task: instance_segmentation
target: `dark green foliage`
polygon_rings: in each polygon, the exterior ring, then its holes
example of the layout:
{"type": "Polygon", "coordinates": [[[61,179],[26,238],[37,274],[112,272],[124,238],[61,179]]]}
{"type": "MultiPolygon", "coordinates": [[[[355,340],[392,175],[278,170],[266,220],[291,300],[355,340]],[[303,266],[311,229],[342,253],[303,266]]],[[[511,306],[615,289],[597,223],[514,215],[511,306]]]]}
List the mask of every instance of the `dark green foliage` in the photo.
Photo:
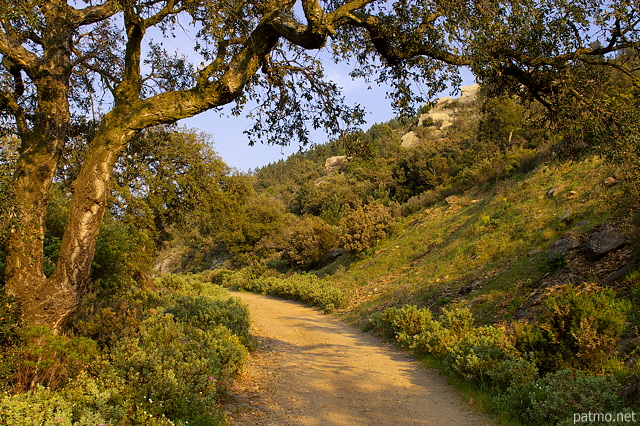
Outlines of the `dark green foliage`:
{"type": "Polygon", "coordinates": [[[13,379],[17,368],[20,362],[20,358],[17,349],[22,342],[23,333],[20,315],[20,308],[18,302],[12,297],[5,294],[4,290],[0,287],[0,391],[9,390],[13,384],[13,379]]]}
{"type": "Polygon", "coordinates": [[[486,98],[482,104],[480,119],[478,125],[478,138],[489,145],[497,145],[502,152],[504,152],[514,145],[522,145],[526,142],[524,139],[524,128],[526,124],[525,117],[526,109],[513,98],[502,97],[486,98]]]}
{"type": "Polygon", "coordinates": [[[364,181],[360,181],[351,176],[347,176],[340,174],[331,176],[327,176],[316,182],[309,182],[300,188],[292,202],[290,209],[292,213],[300,216],[309,215],[319,216],[331,225],[338,225],[340,220],[349,210],[362,206],[362,205],[371,186],[369,182],[364,181]]]}
{"type": "MultiPolygon", "coordinates": [[[[387,323],[391,326],[391,330],[398,336],[404,335],[408,337],[413,337],[425,332],[429,328],[432,323],[432,313],[427,309],[421,309],[412,305],[406,305],[399,308],[390,308],[384,311],[382,315],[382,324],[387,323]]],[[[399,337],[399,341],[406,340],[399,337]]]]}
{"type": "Polygon", "coordinates": [[[566,266],[566,260],[563,254],[558,254],[552,258],[548,258],[545,263],[543,267],[543,272],[549,272],[554,273],[560,270],[566,266]]]}
{"type": "Polygon", "coordinates": [[[6,138],[8,139],[0,139],[0,287],[4,282],[5,258],[6,257],[5,248],[10,229],[16,222],[15,203],[11,178],[11,174],[13,171],[15,159],[17,152],[17,140],[6,138]]]}
{"type": "Polygon", "coordinates": [[[326,312],[330,312],[337,308],[345,306],[348,301],[348,295],[342,290],[332,286],[326,281],[322,280],[311,274],[296,274],[286,278],[281,278],[269,276],[253,276],[244,270],[231,274],[223,274],[221,279],[225,287],[239,289],[291,299],[322,308],[326,312]]]}
{"type": "Polygon", "coordinates": [[[91,278],[94,282],[95,287],[99,287],[105,290],[110,290],[132,286],[144,276],[149,269],[153,259],[154,249],[154,244],[148,233],[141,229],[132,228],[132,226],[110,217],[103,219],[100,235],[96,244],[96,250],[91,272],[91,278]]]}
{"type": "Polygon", "coordinates": [[[453,347],[452,351],[447,361],[450,365],[451,370],[470,380],[481,382],[489,382],[492,378],[488,372],[496,368],[509,357],[515,355],[515,349],[508,337],[505,329],[495,326],[482,326],[480,327],[475,327],[463,334],[453,347]]]}
{"type": "Polygon", "coordinates": [[[112,349],[113,365],[117,373],[126,380],[135,399],[144,406],[146,411],[157,416],[164,415],[176,421],[188,422],[197,418],[218,417],[214,407],[220,391],[225,387],[225,383],[236,370],[246,352],[239,339],[222,325],[211,326],[204,330],[175,318],[170,314],[159,312],[148,317],[141,325],[140,338],[125,338],[112,349]]]}
{"type": "Polygon", "coordinates": [[[21,346],[15,348],[18,364],[15,368],[13,379],[13,389],[20,391],[26,391],[31,389],[37,384],[54,389],[58,389],[100,360],[100,354],[96,342],[86,337],[70,337],[54,334],[50,328],[39,326],[30,326],[23,329],[21,346]]]}
{"type": "Polygon", "coordinates": [[[313,216],[307,216],[300,218],[292,216],[287,227],[284,232],[284,242],[283,257],[291,266],[303,269],[317,268],[327,253],[338,245],[338,233],[335,228],[329,225],[320,218],[313,216]]]}
{"type": "Polygon", "coordinates": [[[281,202],[273,198],[262,195],[257,195],[245,199],[233,216],[227,220],[224,226],[217,230],[214,235],[228,252],[232,254],[239,254],[261,249],[268,248],[270,238],[280,233],[283,223],[284,208],[281,202]]]}
{"type": "Polygon", "coordinates": [[[547,309],[538,322],[525,328],[523,332],[518,334],[516,344],[522,352],[534,352],[539,366],[543,371],[553,371],[569,367],[582,369],[587,372],[598,373],[604,369],[612,355],[623,330],[629,305],[626,301],[616,298],[614,292],[607,288],[597,293],[593,292],[576,293],[570,286],[566,294],[552,297],[547,302],[547,309]]]}
{"type": "Polygon", "coordinates": [[[20,308],[18,302],[12,297],[5,294],[4,290],[0,287],[0,348],[12,346],[20,341],[20,329],[21,325],[20,312],[20,308]]]}
{"type": "Polygon", "coordinates": [[[430,135],[429,129],[412,127],[409,121],[398,120],[372,126],[368,131],[356,133],[291,157],[285,161],[264,167],[256,172],[256,188],[266,194],[285,200],[288,211],[298,215],[313,215],[321,217],[329,224],[336,225],[352,210],[356,210],[367,204],[378,203],[386,205],[393,201],[405,203],[402,210],[410,214],[443,199],[447,196],[531,170],[546,154],[543,148],[546,129],[538,120],[543,116],[535,105],[518,103],[514,98],[483,98],[480,94],[483,108],[459,104],[451,126],[437,138],[430,135]],[[351,155],[349,165],[336,174],[324,172],[323,168],[326,158],[338,155],[351,155]],[[411,130],[418,134],[421,144],[413,148],[401,148],[400,136],[411,130]]]}
{"type": "Polygon", "coordinates": [[[497,405],[507,412],[526,423],[574,424],[574,413],[606,413],[621,412],[626,403],[622,397],[622,386],[614,376],[590,376],[579,370],[564,369],[547,375],[535,381],[519,386],[514,385],[508,388],[507,392],[496,398],[497,405]]]}
{"type": "MultiPolygon", "coordinates": [[[[93,292],[69,323],[68,332],[77,336],[53,335],[49,328],[5,329],[9,335],[19,333],[19,340],[9,348],[4,347],[0,359],[0,377],[2,390],[18,391],[30,388],[32,392],[4,396],[0,403],[0,419],[10,419],[8,425],[20,425],[35,419],[50,421],[55,417],[64,417],[82,425],[109,424],[189,424],[212,425],[224,423],[224,415],[216,408],[222,395],[240,366],[252,341],[246,307],[222,288],[205,281],[202,276],[172,276],[155,280],[155,290],[120,290],[99,296],[93,292]]],[[[5,305],[10,314],[12,305],[5,305]]]]}
{"type": "Polygon", "coordinates": [[[122,336],[134,336],[138,334],[141,322],[149,310],[156,309],[161,305],[161,296],[153,291],[133,290],[129,291],[121,290],[115,293],[103,293],[96,291],[87,295],[79,308],[71,319],[67,328],[69,332],[78,335],[89,337],[96,341],[104,348],[112,347],[122,336]]]}
{"type": "Polygon", "coordinates": [[[380,204],[369,204],[351,212],[342,219],[340,223],[342,229],[341,244],[346,251],[354,253],[359,253],[374,247],[383,239],[391,234],[393,226],[392,216],[387,208],[380,204]]]}
{"type": "Polygon", "coordinates": [[[499,362],[489,368],[484,372],[489,379],[492,389],[498,392],[509,392],[508,388],[512,388],[518,391],[532,383],[539,377],[538,369],[534,363],[520,356],[515,355],[511,355],[499,362]]]}
{"type": "Polygon", "coordinates": [[[217,325],[221,325],[227,328],[234,334],[239,337],[244,346],[249,347],[252,345],[252,337],[249,333],[249,316],[245,305],[238,299],[234,298],[230,298],[226,300],[218,300],[203,296],[192,296],[176,295],[171,298],[169,306],[167,306],[165,312],[171,314],[178,321],[186,323],[190,326],[205,330],[213,328],[217,325]]]}
{"type": "MultiPolygon", "coordinates": [[[[372,318],[373,325],[380,330],[393,332],[398,342],[415,351],[437,358],[453,374],[492,394],[494,410],[510,415],[526,423],[569,422],[573,420],[572,415],[577,412],[610,412],[623,409],[627,403],[623,396],[623,385],[613,376],[596,376],[589,373],[601,368],[604,355],[611,357],[611,342],[619,337],[619,327],[624,321],[625,306],[613,298],[611,292],[578,295],[570,291],[568,295],[551,299],[548,304],[550,313],[542,317],[540,322],[531,327],[522,327],[511,333],[501,326],[475,326],[469,309],[443,309],[439,320],[434,320],[430,310],[413,306],[388,309],[372,318]],[[545,345],[553,345],[548,329],[573,329],[574,339],[581,342],[578,348],[572,346],[571,358],[553,358],[545,345]],[[558,359],[575,369],[550,370],[549,365],[559,366],[558,359]],[[588,335],[590,339],[586,340],[585,328],[593,327],[599,331],[588,335]],[[546,329],[533,337],[533,329],[546,329]],[[596,314],[593,310],[597,305],[603,312],[596,314]],[[604,316],[612,316],[609,323],[604,320],[604,316]],[[538,370],[549,373],[541,377],[538,370]]],[[[556,351],[569,351],[554,345],[556,351]]]]}
{"type": "MultiPolygon", "coordinates": [[[[91,279],[95,288],[112,291],[118,287],[125,287],[133,285],[149,269],[154,252],[154,243],[149,229],[136,227],[132,224],[118,219],[111,214],[107,213],[101,226],[101,231],[97,241],[91,272],[91,279]]],[[[45,256],[44,265],[45,275],[50,276],[54,271],[63,234],[69,212],[69,196],[61,185],[53,185],[46,220],[46,229],[44,245],[44,252],[45,256]]]]}

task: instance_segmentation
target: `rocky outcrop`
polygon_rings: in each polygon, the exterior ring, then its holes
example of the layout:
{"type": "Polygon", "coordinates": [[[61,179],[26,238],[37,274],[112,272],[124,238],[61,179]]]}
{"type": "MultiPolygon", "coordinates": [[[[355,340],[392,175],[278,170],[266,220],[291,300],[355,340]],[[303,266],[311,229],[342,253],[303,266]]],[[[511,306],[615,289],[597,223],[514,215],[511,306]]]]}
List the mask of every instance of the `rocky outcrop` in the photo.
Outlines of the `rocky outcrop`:
{"type": "Polygon", "coordinates": [[[588,237],[584,236],[566,236],[554,242],[548,254],[548,258],[550,261],[560,257],[565,257],[570,251],[581,248],[582,254],[586,260],[593,262],[601,259],[608,254],[620,248],[625,245],[627,241],[625,235],[619,230],[610,225],[606,225],[595,229],[588,237]]]}
{"type": "Polygon", "coordinates": [[[553,260],[565,256],[568,251],[579,248],[582,244],[580,240],[573,236],[569,236],[556,241],[552,245],[548,255],[548,260],[553,260]]]}
{"type": "Polygon", "coordinates": [[[626,243],[626,239],[623,233],[616,229],[610,226],[605,226],[605,227],[593,233],[586,242],[584,248],[584,253],[588,260],[593,261],[600,259],[609,253],[620,248],[626,243]]]}
{"type": "Polygon", "coordinates": [[[401,139],[402,142],[401,145],[404,148],[413,148],[421,144],[421,140],[420,139],[415,132],[411,131],[403,136],[401,139]]]}
{"type": "MultiPolygon", "coordinates": [[[[430,129],[429,138],[437,140],[446,137],[445,131],[453,125],[460,109],[470,107],[475,100],[479,85],[461,86],[461,96],[457,98],[445,97],[438,99],[429,112],[421,115],[418,122],[418,127],[426,127],[430,129]]],[[[413,131],[403,135],[401,147],[405,148],[413,148],[419,146],[424,142],[413,131]]]]}
{"type": "Polygon", "coordinates": [[[350,157],[344,156],[333,156],[335,157],[330,157],[326,159],[325,164],[325,170],[328,172],[340,172],[348,165],[350,161],[350,157]]]}

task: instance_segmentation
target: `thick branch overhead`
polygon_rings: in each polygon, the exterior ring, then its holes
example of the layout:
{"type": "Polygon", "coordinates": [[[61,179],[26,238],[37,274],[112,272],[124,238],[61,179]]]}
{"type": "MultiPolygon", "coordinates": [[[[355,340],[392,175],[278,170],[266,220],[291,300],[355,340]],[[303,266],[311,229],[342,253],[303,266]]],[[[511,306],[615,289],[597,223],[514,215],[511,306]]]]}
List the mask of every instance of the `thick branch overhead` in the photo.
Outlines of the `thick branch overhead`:
{"type": "MultiPolygon", "coordinates": [[[[251,142],[310,144],[309,127],[322,130],[331,138],[355,130],[365,117],[360,105],[347,105],[336,83],[328,79],[321,57],[349,63],[352,75],[390,87],[389,96],[393,107],[404,113],[460,81],[459,66],[468,66],[483,83],[529,90],[541,103],[551,107],[560,87],[567,94],[580,83],[569,71],[638,51],[640,44],[637,4],[628,0],[618,0],[595,7],[551,0],[530,1],[350,0],[55,0],[41,1],[1,0],[0,5],[0,123],[4,135],[20,137],[20,148],[12,183],[20,200],[16,214],[18,222],[9,237],[5,288],[25,306],[26,321],[60,327],[78,306],[87,288],[101,220],[107,208],[115,164],[134,138],[150,127],[170,123],[231,104],[230,114],[238,113],[247,105],[257,105],[249,114],[255,119],[248,133],[251,142]],[[52,186],[68,141],[83,145],[68,216],[55,272],[45,275],[44,260],[45,220],[52,186]],[[79,143],[71,131],[95,120],[95,126],[79,143]],[[420,87],[424,93],[414,93],[413,87],[420,87]]],[[[614,64],[629,75],[624,65],[614,64]]]]}

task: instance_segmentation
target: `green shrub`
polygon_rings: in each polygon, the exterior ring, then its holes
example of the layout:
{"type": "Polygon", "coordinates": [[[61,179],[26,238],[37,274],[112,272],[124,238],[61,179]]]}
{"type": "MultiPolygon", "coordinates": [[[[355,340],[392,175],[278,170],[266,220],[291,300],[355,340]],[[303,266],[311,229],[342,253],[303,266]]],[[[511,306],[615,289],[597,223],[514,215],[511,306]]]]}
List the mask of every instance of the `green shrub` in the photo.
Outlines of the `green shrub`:
{"type": "Polygon", "coordinates": [[[226,288],[237,290],[241,289],[245,289],[251,291],[256,291],[248,288],[256,277],[248,268],[244,268],[237,271],[231,271],[223,270],[219,275],[215,275],[212,279],[219,280],[221,285],[226,288]]]}
{"type": "Polygon", "coordinates": [[[511,355],[487,369],[485,374],[490,380],[492,388],[497,391],[505,391],[510,387],[521,389],[534,382],[538,377],[538,370],[534,362],[528,360],[519,356],[511,355]]]}
{"type": "Polygon", "coordinates": [[[505,329],[494,326],[483,326],[474,328],[465,333],[456,343],[453,347],[447,361],[451,369],[464,377],[482,382],[486,381],[489,377],[487,372],[496,367],[510,355],[514,353],[515,349],[508,338],[505,329]]]}
{"type": "Polygon", "coordinates": [[[414,336],[411,348],[423,353],[427,353],[439,357],[445,357],[451,354],[454,347],[460,338],[449,329],[443,326],[442,322],[436,321],[432,321],[428,329],[418,335],[414,336]]]}
{"type": "Polygon", "coordinates": [[[437,356],[443,357],[451,355],[456,345],[464,335],[472,329],[473,319],[471,312],[466,308],[454,308],[452,309],[442,308],[439,321],[433,321],[428,329],[416,338],[414,346],[419,350],[430,353],[437,356]]]}
{"type": "Polygon", "coordinates": [[[165,295],[177,293],[190,296],[201,296],[213,299],[225,299],[229,298],[229,294],[222,286],[212,282],[214,278],[211,274],[203,273],[198,274],[186,275],[167,274],[153,279],[156,287],[156,292],[165,295]]]}
{"type": "Polygon", "coordinates": [[[135,290],[113,294],[108,297],[92,296],[73,319],[71,328],[74,332],[101,336],[104,349],[110,351],[110,363],[101,367],[102,374],[72,381],[65,391],[74,402],[76,417],[96,413],[116,424],[171,424],[183,422],[206,425],[222,423],[223,415],[215,409],[220,396],[239,367],[246,353],[246,345],[250,344],[248,313],[245,306],[221,287],[210,282],[209,274],[183,276],[167,275],[154,280],[155,290],[135,290]]]}
{"type": "Polygon", "coordinates": [[[21,322],[20,315],[20,309],[19,304],[16,299],[8,295],[6,295],[2,288],[0,291],[0,348],[11,346],[16,344],[20,339],[21,322]]]}
{"type": "Polygon", "coordinates": [[[516,344],[522,353],[534,352],[539,367],[547,371],[554,371],[564,368],[579,368],[589,372],[599,373],[611,360],[617,343],[623,330],[629,306],[628,301],[616,299],[612,290],[606,289],[598,293],[577,293],[570,287],[565,295],[550,297],[547,302],[547,309],[536,324],[528,327],[516,337],[516,344]]]}
{"type": "Polygon", "coordinates": [[[171,314],[157,313],[142,322],[141,337],[124,339],[112,351],[113,364],[118,374],[125,378],[135,393],[135,399],[147,412],[157,416],[165,416],[175,421],[193,422],[197,420],[205,424],[218,422],[220,417],[215,408],[218,397],[232,375],[239,367],[247,351],[238,338],[222,325],[213,326],[203,330],[176,319],[171,314]]]}
{"type": "Polygon", "coordinates": [[[211,271],[200,273],[207,277],[208,281],[214,284],[225,287],[230,287],[226,285],[227,279],[235,274],[235,272],[231,270],[223,268],[218,268],[211,271]]]}
{"type": "Polygon", "coordinates": [[[341,239],[342,247],[347,251],[353,253],[359,253],[374,247],[381,240],[387,237],[392,232],[392,217],[387,208],[380,204],[374,203],[354,210],[349,214],[344,216],[340,223],[343,233],[341,239]]]}
{"type": "Polygon", "coordinates": [[[108,348],[124,337],[134,337],[139,335],[141,323],[145,317],[159,309],[166,300],[165,294],[170,294],[176,290],[158,287],[157,291],[135,288],[113,292],[92,292],[85,296],[79,308],[70,319],[67,324],[67,330],[73,334],[88,337],[96,341],[104,348],[108,348]]]}
{"type": "Polygon", "coordinates": [[[229,298],[225,300],[215,300],[209,297],[197,296],[174,295],[171,299],[170,305],[166,308],[165,312],[173,315],[176,320],[205,331],[217,325],[222,325],[229,329],[233,334],[237,335],[245,346],[251,346],[252,342],[252,337],[249,331],[250,324],[249,319],[249,314],[245,304],[237,298],[229,298]]]}
{"type": "Polygon", "coordinates": [[[348,298],[344,291],[330,285],[325,281],[312,274],[295,274],[285,278],[265,276],[253,277],[244,269],[236,273],[224,276],[224,285],[233,288],[300,301],[304,303],[322,308],[327,313],[346,305],[348,298]]]}
{"type": "Polygon", "coordinates": [[[432,314],[430,310],[422,308],[418,308],[412,305],[406,305],[399,308],[390,308],[384,311],[384,316],[390,324],[392,329],[397,336],[401,335],[406,336],[404,340],[424,332],[428,328],[432,321],[432,314]]]}
{"type": "Polygon", "coordinates": [[[6,390],[10,390],[13,385],[16,370],[20,364],[19,346],[22,341],[22,333],[20,311],[19,303],[13,297],[6,295],[4,291],[0,287],[0,392],[6,390]]]}
{"type": "Polygon", "coordinates": [[[73,420],[72,403],[66,400],[62,394],[45,388],[41,386],[37,386],[33,391],[23,393],[15,395],[6,395],[0,399],[0,424],[8,426],[40,425],[47,426],[73,425],[73,420]]]}
{"type": "Polygon", "coordinates": [[[292,215],[293,222],[285,231],[284,236],[285,244],[283,252],[283,257],[290,265],[305,269],[310,269],[319,266],[321,261],[327,253],[338,245],[338,238],[336,230],[320,218],[315,216],[306,216],[299,219],[292,215]]]}
{"type": "Polygon", "coordinates": [[[19,362],[15,369],[14,376],[14,388],[18,390],[29,390],[37,384],[55,389],[62,386],[88,368],[101,357],[96,342],[84,337],[69,337],[54,334],[50,328],[42,326],[31,326],[24,329],[24,343],[17,350],[17,358],[19,362]]]}
{"type": "Polygon", "coordinates": [[[536,381],[529,395],[529,405],[525,413],[524,420],[533,421],[537,423],[550,422],[555,424],[562,423],[566,424],[573,423],[573,413],[597,412],[604,413],[617,411],[624,406],[624,401],[621,397],[622,385],[612,376],[590,376],[580,371],[565,369],[557,372],[551,373],[536,381]]]}
{"type": "Polygon", "coordinates": [[[100,336],[105,356],[100,354],[96,342],[85,337],[70,337],[52,334],[48,328],[30,327],[22,331],[9,327],[2,328],[15,344],[0,352],[0,377],[5,383],[0,390],[19,392],[32,387],[32,391],[0,396],[0,424],[16,425],[33,424],[115,425],[128,424],[160,425],[181,424],[211,425],[224,423],[224,415],[217,408],[222,394],[246,355],[245,343],[250,343],[248,314],[244,305],[230,296],[222,287],[206,282],[204,276],[167,276],[155,281],[156,289],[122,291],[100,296],[93,292],[70,322],[69,332],[100,336]]]}
{"type": "Polygon", "coordinates": [[[81,424],[97,425],[101,423],[115,425],[131,423],[136,417],[140,417],[140,413],[137,413],[135,400],[132,396],[132,391],[123,378],[119,376],[112,366],[106,363],[97,376],[86,374],[82,374],[77,378],[71,381],[60,393],[64,395],[67,400],[73,402],[73,419],[81,424]],[[99,418],[108,419],[109,421],[98,421],[99,418]]]}
{"type": "MultiPolygon", "coordinates": [[[[507,388],[505,392],[496,394],[493,399],[495,410],[509,415],[518,419],[525,424],[574,424],[574,413],[609,413],[626,411],[622,386],[614,376],[590,376],[579,370],[564,369],[547,375],[534,381],[530,380],[530,372],[523,371],[526,382],[515,382],[507,388]]],[[[531,366],[524,365],[527,371],[531,366]]]]}
{"type": "Polygon", "coordinates": [[[32,391],[10,395],[0,396],[0,424],[8,426],[41,425],[58,425],[91,426],[104,425],[117,426],[125,424],[152,426],[177,424],[162,415],[158,416],[146,411],[144,407],[137,403],[132,395],[132,388],[107,365],[106,370],[97,377],[83,374],[69,383],[67,387],[56,391],[38,385],[32,391]]]}
{"type": "Polygon", "coordinates": [[[442,308],[442,313],[440,319],[442,325],[453,333],[459,338],[466,334],[473,327],[473,317],[471,311],[467,308],[451,308],[453,309],[442,308]]]}
{"type": "Polygon", "coordinates": [[[408,305],[400,308],[388,308],[382,315],[381,319],[377,320],[379,324],[385,324],[393,333],[398,341],[405,346],[421,353],[427,353],[435,356],[442,357],[450,355],[458,341],[472,328],[473,318],[470,311],[465,308],[460,308],[448,310],[444,307],[439,321],[433,320],[431,312],[427,309],[408,305]]]}
{"type": "MultiPolygon", "coordinates": [[[[416,349],[416,342],[421,340],[422,337],[432,329],[433,325],[432,314],[430,310],[410,305],[406,305],[399,308],[392,307],[387,309],[382,313],[380,325],[392,332],[399,343],[408,348],[416,349]]],[[[426,348],[420,347],[422,351],[430,352],[426,348]]]]}

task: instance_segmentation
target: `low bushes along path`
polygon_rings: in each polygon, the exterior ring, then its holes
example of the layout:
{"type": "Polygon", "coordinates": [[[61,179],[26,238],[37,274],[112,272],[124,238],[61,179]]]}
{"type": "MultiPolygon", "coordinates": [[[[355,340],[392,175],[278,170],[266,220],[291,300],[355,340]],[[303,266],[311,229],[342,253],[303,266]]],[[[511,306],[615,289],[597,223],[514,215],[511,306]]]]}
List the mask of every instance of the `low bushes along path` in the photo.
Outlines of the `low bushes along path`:
{"type": "Polygon", "coordinates": [[[244,371],[233,386],[227,413],[232,424],[241,425],[475,425],[490,423],[487,419],[471,411],[468,402],[464,402],[437,373],[426,369],[403,353],[382,342],[343,323],[336,318],[296,303],[248,293],[234,293],[248,304],[251,313],[253,332],[260,342],[258,351],[250,355],[244,371]]]}

